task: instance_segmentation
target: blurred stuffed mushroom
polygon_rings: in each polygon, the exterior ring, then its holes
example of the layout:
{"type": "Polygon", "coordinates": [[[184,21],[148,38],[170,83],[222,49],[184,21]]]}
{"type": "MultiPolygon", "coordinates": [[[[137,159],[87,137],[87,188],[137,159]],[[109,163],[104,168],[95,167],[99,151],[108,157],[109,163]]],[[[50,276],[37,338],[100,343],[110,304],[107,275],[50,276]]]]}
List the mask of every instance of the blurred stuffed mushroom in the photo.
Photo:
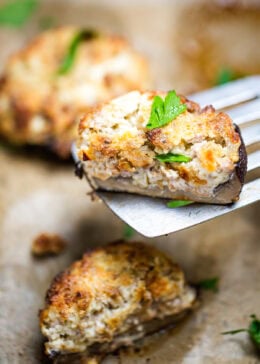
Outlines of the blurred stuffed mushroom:
{"type": "Polygon", "coordinates": [[[70,155],[70,146],[76,135],[78,120],[90,107],[131,90],[148,88],[150,81],[146,60],[130,46],[126,40],[117,36],[105,35],[92,30],[84,30],[73,27],[62,27],[47,31],[38,36],[25,47],[10,57],[2,74],[0,86],[0,134],[9,141],[16,144],[32,144],[48,146],[61,157],[66,158],[70,155]]]}

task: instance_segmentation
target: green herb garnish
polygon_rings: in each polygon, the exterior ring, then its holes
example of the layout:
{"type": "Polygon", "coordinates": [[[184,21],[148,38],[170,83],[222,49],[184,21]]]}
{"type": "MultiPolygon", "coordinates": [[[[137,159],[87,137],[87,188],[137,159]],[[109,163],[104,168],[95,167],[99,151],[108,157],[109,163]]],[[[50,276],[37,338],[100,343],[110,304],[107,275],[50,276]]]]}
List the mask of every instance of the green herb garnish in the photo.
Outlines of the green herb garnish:
{"type": "Polygon", "coordinates": [[[197,286],[202,289],[206,290],[210,290],[216,292],[218,291],[219,278],[218,277],[214,277],[212,278],[203,280],[199,282],[198,282],[197,286]]]}
{"type": "Polygon", "coordinates": [[[75,61],[77,51],[79,46],[81,42],[86,41],[92,40],[98,36],[98,32],[91,30],[82,30],[75,35],[71,42],[69,46],[69,48],[58,70],[58,75],[63,75],[69,72],[71,69],[75,61]]]}
{"type": "Polygon", "coordinates": [[[177,95],[175,91],[169,91],[164,101],[159,95],[155,96],[152,105],[150,117],[147,125],[145,126],[149,129],[152,129],[161,127],[166,125],[177,117],[177,116],[186,111],[187,107],[186,105],[181,103],[180,99],[177,95]]]}
{"type": "Polygon", "coordinates": [[[166,153],[168,154],[158,154],[154,157],[160,161],[165,163],[168,162],[170,163],[177,162],[181,163],[182,162],[186,163],[190,161],[191,161],[192,158],[181,154],[166,153]]]}
{"type": "Polygon", "coordinates": [[[234,80],[234,76],[233,72],[230,69],[224,68],[220,70],[218,76],[217,75],[216,85],[220,85],[225,84],[233,80],[234,80]]]}
{"type": "Polygon", "coordinates": [[[260,350],[260,321],[254,314],[250,316],[252,320],[251,321],[248,328],[247,329],[245,328],[234,330],[223,332],[222,335],[223,335],[232,334],[230,335],[236,334],[242,332],[246,332],[248,333],[251,340],[258,350],[260,350]]]}
{"type": "Polygon", "coordinates": [[[123,232],[123,236],[125,239],[129,239],[130,238],[135,234],[135,230],[131,227],[129,225],[125,224],[124,227],[123,232]]]}
{"type": "Polygon", "coordinates": [[[227,83],[235,80],[245,76],[243,73],[232,71],[231,69],[227,68],[223,68],[219,70],[216,80],[215,84],[218,85],[226,84],[227,83]]]}
{"type": "Polygon", "coordinates": [[[189,205],[195,202],[192,201],[184,200],[173,200],[167,203],[167,207],[171,208],[175,208],[183,206],[189,205]]]}
{"type": "Polygon", "coordinates": [[[12,0],[14,1],[9,1],[5,4],[0,7],[0,25],[10,26],[13,27],[18,28],[24,25],[38,5],[38,0],[12,0]]]}

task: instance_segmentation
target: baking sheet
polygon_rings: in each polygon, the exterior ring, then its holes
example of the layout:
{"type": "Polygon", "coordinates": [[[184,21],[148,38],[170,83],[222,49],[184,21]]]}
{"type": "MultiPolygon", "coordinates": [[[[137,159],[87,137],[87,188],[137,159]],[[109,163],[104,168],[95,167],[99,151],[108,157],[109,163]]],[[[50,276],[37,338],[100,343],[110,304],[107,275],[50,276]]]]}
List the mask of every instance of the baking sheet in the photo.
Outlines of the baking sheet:
{"type": "MultiPolygon", "coordinates": [[[[36,364],[49,362],[43,355],[43,340],[38,327],[38,310],[43,307],[45,293],[54,275],[78,258],[88,249],[122,237],[123,225],[101,202],[92,202],[87,195],[89,187],[74,176],[73,167],[70,163],[61,163],[38,155],[32,156],[32,151],[15,150],[0,145],[0,364],[36,364]],[[62,255],[41,260],[33,258],[30,253],[33,237],[42,232],[58,233],[68,241],[68,247],[62,255]]],[[[201,297],[201,305],[179,327],[167,334],[159,335],[145,342],[145,349],[138,352],[122,352],[105,360],[105,364],[142,364],[146,363],[157,364],[182,363],[187,364],[216,363],[253,364],[259,362],[255,352],[245,333],[230,337],[221,335],[221,331],[247,326],[251,312],[260,315],[260,272],[259,205],[254,205],[188,230],[158,239],[146,239],[136,234],[132,239],[145,241],[169,253],[184,269],[189,280],[195,282],[201,279],[216,276],[220,277],[219,293],[204,292],[201,297]]],[[[181,15],[185,15],[186,21],[198,17],[198,11],[188,11],[189,5],[201,10],[200,2],[156,1],[118,1],[43,1],[36,17],[23,31],[0,29],[1,53],[2,64],[7,56],[39,30],[38,21],[43,15],[54,14],[57,24],[76,23],[83,25],[98,26],[102,29],[126,35],[136,47],[150,57],[155,83],[158,87],[166,89],[174,87],[178,90],[190,92],[213,81],[199,74],[200,63],[184,56],[181,51],[178,29],[188,32],[184,25],[180,25],[181,15]]],[[[257,44],[256,25],[260,18],[259,11],[246,10],[245,20],[238,29],[243,29],[248,41],[241,36],[241,42],[248,45],[247,57],[241,54],[240,65],[248,58],[249,71],[254,72],[260,66],[259,48],[252,46],[257,44]],[[255,47],[254,58],[248,56],[252,52],[255,47]]],[[[242,13],[237,10],[236,18],[231,15],[230,22],[234,26],[242,20],[242,13]]],[[[211,36],[219,39],[215,32],[217,25],[210,25],[211,36]]],[[[231,64],[237,63],[237,58],[229,55],[231,64]]],[[[226,10],[223,16],[216,15],[221,19],[229,16],[226,10]]],[[[199,60],[201,55],[195,54],[195,58],[199,60]]],[[[216,10],[208,9],[210,14],[216,10]]],[[[217,67],[213,62],[213,70],[217,67]]]]}

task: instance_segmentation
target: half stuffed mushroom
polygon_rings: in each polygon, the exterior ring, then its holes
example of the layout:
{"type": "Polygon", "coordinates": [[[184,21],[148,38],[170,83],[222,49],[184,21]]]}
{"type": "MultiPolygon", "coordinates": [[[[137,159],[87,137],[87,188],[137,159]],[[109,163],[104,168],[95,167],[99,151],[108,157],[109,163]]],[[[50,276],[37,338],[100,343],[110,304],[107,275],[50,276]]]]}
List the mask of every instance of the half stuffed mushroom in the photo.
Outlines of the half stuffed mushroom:
{"type": "Polygon", "coordinates": [[[134,91],[115,99],[96,108],[83,117],[80,123],[77,147],[77,152],[87,178],[94,189],[100,189],[112,191],[121,191],[156,197],[219,204],[228,204],[238,200],[245,177],[247,165],[247,159],[245,147],[239,129],[225,112],[218,112],[211,106],[207,106],[202,109],[198,104],[178,95],[173,91],[167,92],[146,92],[134,91]]]}

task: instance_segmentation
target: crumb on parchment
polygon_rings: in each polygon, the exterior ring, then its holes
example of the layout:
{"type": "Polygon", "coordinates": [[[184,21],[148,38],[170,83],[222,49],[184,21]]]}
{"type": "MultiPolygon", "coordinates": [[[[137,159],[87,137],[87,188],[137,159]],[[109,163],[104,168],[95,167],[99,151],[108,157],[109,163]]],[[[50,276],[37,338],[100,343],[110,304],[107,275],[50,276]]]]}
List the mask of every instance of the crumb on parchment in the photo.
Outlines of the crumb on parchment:
{"type": "Polygon", "coordinates": [[[63,252],[67,244],[66,243],[64,239],[58,235],[54,234],[45,233],[41,233],[34,239],[32,244],[31,251],[34,256],[40,257],[50,255],[57,255],[63,252]]]}

